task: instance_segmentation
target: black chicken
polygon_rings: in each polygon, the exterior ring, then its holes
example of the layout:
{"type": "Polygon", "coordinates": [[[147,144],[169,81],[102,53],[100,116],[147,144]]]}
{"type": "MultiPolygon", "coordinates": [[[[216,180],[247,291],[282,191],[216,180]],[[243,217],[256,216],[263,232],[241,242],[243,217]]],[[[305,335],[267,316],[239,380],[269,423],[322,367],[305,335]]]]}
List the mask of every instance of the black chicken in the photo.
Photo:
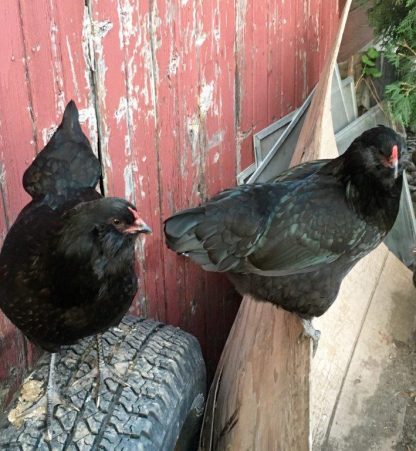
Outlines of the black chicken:
{"type": "Polygon", "coordinates": [[[168,247],[178,253],[185,254],[208,271],[225,272],[241,294],[250,294],[256,298],[272,302],[300,316],[307,332],[317,341],[320,333],[311,328],[311,317],[322,315],[335,300],[342,280],[358,260],[377,247],[392,227],[398,213],[402,184],[402,170],[399,160],[405,141],[390,128],[379,126],[365,132],[353,142],[344,154],[333,160],[320,160],[299,165],[281,174],[273,183],[246,185],[224,191],[200,207],[185,210],[177,213],[165,221],[165,234],[168,247]]]}
{"type": "MultiPolygon", "coordinates": [[[[94,189],[101,175],[100,164],[81,129],[75,104],[71,101],[66,107],[61,124],[45,148],[41,151],[23,176],[23,186],[33,199],[21,212],[6,237],[0,256],[0,307],[11,321],[34,343],[52,353],[46,397],[48,433],[50,437],[50,421],[54,406],[60,397],[55,390],[53,376],[56,353],[62,345],[69,345],[84,337],[99,334],[118,324],[130,306],[137,289],[137,278],[135,274],[134,242],[139,233],[149,233],[150,229],[139,216],[134,206],[125,200],[116,198],[104,198],[94,189]]],[[[107,371],[102,358],[102,350],[98,339],[98,374],[99,385],[107,371]]]]}

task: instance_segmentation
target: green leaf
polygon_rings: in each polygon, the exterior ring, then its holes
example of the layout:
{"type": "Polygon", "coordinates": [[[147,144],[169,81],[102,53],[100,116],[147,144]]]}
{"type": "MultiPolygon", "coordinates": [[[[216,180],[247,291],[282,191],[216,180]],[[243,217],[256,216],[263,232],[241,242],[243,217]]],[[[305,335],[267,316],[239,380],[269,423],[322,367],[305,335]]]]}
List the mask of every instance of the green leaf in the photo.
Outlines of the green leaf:
{"type": "Polygon", "coordinates": [[[363,54],[362,57],[362,62],[367,66],[375,66],[375,63],[369,59],[367,55],[365,54],[363,54]]]}
{"type": "Polygon", "coordinates": [[[369,58],[373,60],[377,59],[379,56],[379,52],[373,47],[372,47],[368,49],[366,53],[369,58]]]}
{"type": "Polygon", "coordinates": [[[367,68],[366,71],[367,74],[374,78],[380,78],[382,76],[382,72],[379,69],[371,67],[372,68],[367,68]]]}

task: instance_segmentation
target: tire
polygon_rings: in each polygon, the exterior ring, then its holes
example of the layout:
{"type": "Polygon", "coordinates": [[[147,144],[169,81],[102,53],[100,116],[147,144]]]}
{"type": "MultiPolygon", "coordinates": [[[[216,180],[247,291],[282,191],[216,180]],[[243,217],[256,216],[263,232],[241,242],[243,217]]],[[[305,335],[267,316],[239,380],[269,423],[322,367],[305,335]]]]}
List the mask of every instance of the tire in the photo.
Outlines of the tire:
{"type": "MultiPolygon", "coordinates": [[[[92,370],[96,364],[95,339],[82,340],[79,344],[61,350],[57,357],[55,379],[59,392],[78,408],[79,412],[69,406],[56,405],[52,422],[53,439],[49,444],[45,438],[45,411],[44,407],[35,410],[22,419],[14,420],[12,410],[4,413],[0,422],[0,450],[92,450],[185,451],[197,449],[199,433],[205,400],[206,380],[205,367],[198,342],[194,337],[176,328],[155,321],[126,316],[119,327],[110,330],[103,335],[104,353],[107,364],[119,373],[126,386],[110,378],[106,379],[101,392],[101,401],[98,408],[95,403],[93,383],[97,378],[87,377],[85,387],[76,388],[71,385],[92,370]]],[[[49,355],[45,355],[40,360],[32,374],[26,379],[13,406],[25,409],[36,402],[44,392],[48,371],[49,355]]]]}

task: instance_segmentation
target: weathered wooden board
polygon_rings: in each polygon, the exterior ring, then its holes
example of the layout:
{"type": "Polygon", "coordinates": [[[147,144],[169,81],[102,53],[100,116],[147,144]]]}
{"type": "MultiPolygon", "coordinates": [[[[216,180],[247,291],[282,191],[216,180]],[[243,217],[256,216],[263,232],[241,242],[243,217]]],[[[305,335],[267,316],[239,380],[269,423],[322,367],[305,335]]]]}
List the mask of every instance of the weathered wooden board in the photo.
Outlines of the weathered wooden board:
{"type": "Polygon", "coordinates": [[[200,447],[200,451],[245,450],[259,451],[268,450],[290,451],[295,450],[307,450],[309,446],[309,385],[310,361],[308,357],[310,346],[309,340],[302,339],[302,326],[291,313],[287,312],[268,302],[259,302],[249,296],[245,296],[233,325],[218,367],[220,371],[216,374],[217,379],[208,399],[200,447]]]}
{"type": "MultiPolygon", "coordinates": [[[[22,34],[15,31],[21,29],[19,5],[15,2],[8,1],[0,18],[1,32],[9,36],[9,40],[0,39],[0,53],[1,57],[0,72],[0,175],[1,201],[0,224],[2,228],[1,235],[3,239],[10,225],[15,219],[21,206],[28,200],[28,196],[20,189],[16,189],[26,164],[25,159],[30,162],[34,154],[32,122],[30,112],[28,111],[29,97],[26,74],[26,56],[22,34]]],[[[0,349],[0,379],[4,381],[0,390],[0,397],[8,401],[10,390],[15,389],[21,378],[26,365],[26,353],[24,339],[14,328],[4,316],[0,315],[0,328],[1,332],[0,349]]]]}
{"type": "Polygon", "coordinates": [[[295,161],[306,160],[311,160],[316,154],[316,149],[326,149],[327,158],[335,158],[338,154],[333,127],[331,111],[331,89],[334,70],[345,26],[348,16],[348,12],[351,4],[351,0],[346,0],[344,8],[339,23],[339,31],[336,36],[332,45],[313,98],[310,106],[295,149],[293,158],[295,161]]]}
{"type": "MultiPolygon", "coordinates": [[[[5,0],[0,21],[0,126],[0,238],[4,238],[8,228],[29,198],[22,189],[21,178],[24,171],[59,122],[65,103],[73,97],[81,111],[81,121],[103,163],[105,194],[127,197],[135,202],[154,231],[144,247],[137,250],[141,286],[132,310],[182,327],[196,335],[201,343],[212,374],[237,309],[238,299],[223,277],[208,274],[165,249],[162,238],[162,220],[178,209],[197,204],[221,189],[235,184],[235,177],[240,168],[253,160],[252,134],[299,105],[315,83],[337,21],[337,0],[332,0],[331,7],[324,9],[318,0],[262,0],[258,2],[243,0],[150,0],[88,0],[84,2],[49,0],[5,0]]],[[[31,348],[4,317],[0,315],[0,379],[6,388],[32,362],[31,348]]]]}

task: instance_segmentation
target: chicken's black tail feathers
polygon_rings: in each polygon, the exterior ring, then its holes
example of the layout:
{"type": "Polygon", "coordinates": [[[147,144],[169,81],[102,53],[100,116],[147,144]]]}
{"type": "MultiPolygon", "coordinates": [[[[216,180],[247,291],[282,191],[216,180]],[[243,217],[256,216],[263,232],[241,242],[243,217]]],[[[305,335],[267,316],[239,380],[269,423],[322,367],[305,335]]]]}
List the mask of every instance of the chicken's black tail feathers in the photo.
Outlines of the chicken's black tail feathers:
{"type": "Polygon", "coordinates": [[[195,208],[183,211],[167,219],[164,224],[166,243],[169,248],[177,253],[185,253],[204,249],[201,242],[197,237],[195,233],[195,229],[203,218],[204,212],[202,207],[195,208]]]}
{"type": "Polygon", "coordinates": [[[82,131],[79,121],[79,113],[75,103],[72,99],[67,105],[64,112],[62,121],[59,127],[60,137],[64,137],[61,135],[65,135],[69,138],[72,138],[76,142],[83,142],[87,141],[87,139],[82,131]]]}
{"type": "Polygon", "coordinates": [[[101,176],[101,166],[99,161],[92,151],[89,141],[82,131],[79,121],[79,114],[75,103],[71,100],[67,105],[60,125],[44,148],[37,156],[23,175],[23,185],[26,191],[31,195],[34,200],[38,200],[46,196],[66,198],[68,193],[75,190],[89,188],[95,188],[101,176]]]}

